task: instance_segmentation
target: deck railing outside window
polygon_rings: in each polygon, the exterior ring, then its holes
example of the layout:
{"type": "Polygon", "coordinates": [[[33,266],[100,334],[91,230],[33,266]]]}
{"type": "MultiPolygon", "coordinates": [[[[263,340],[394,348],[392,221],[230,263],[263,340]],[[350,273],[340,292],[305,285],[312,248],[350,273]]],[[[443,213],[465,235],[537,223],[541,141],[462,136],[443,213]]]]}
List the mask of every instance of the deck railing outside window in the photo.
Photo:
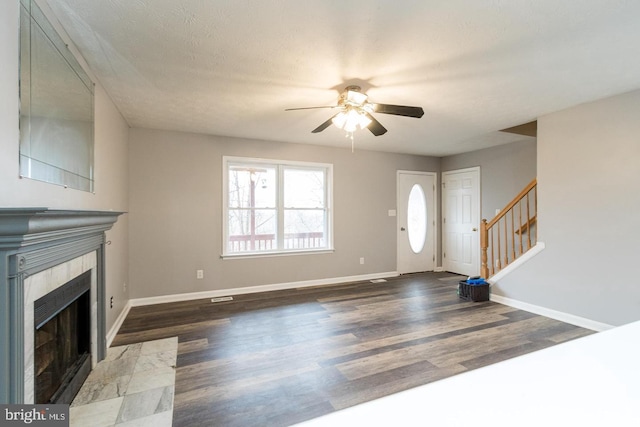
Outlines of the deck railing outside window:
{"type": "MultiPolygon", "coordinates": [[[[228,252],[235,252],[268,251],[277,249],[276,238],[275,234],[261,234],[257,235],[235,235],[229,236],[229,245],[228,252]]],[[[310,232],[306,233],[292,233],[284,235],[284,248],[287,250],[306,249],[321,248],[326,247],[325,233],[321,232],[310,232]]]]}

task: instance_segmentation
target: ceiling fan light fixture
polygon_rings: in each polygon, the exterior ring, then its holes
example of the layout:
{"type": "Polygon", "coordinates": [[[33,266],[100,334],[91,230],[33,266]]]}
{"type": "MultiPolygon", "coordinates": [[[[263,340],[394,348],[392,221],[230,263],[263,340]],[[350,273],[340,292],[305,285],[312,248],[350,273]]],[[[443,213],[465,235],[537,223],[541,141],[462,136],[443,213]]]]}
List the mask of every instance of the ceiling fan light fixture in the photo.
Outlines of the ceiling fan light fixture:
{"type": "Polygon", "coordinates": [[[364,129],[369,126],[369,124],[373,121],[366,116],[364,112],[360,112],[358,115],[358,117],[360,129],[364,129]]]}
{"type": "Polygon", "coordinates": [[[368,96],[365,94],[361,92],[354,90],[347,90],[347,93],[346,100],[353,105],[357,105],[362,106],[367,100],[368,96]]]}
{"type": "Polygon", "coordinates": [[[352,108],[348,110],[347,115],[347,122],[345,126],[349,125],[349,127],[355,127],[359,122],[359,115],[358,111],[354,108],[352,108]]]}
{"type": "Polygon", "coordinates": [[[365,112],[358,108],[348,108],[348,109],[339,113],[331,119],[335,126],[346,131],[347,133],[351,133],[357,130],[357,128],[364,129],[372,122],[366,115],[365,112]]]}
{"type": "Polygon", "coordinates": [[[347,122],[344,127],[344,130],[348,133],[346,134],[351,134],[357,130],[357,123],[351,122],[347,122]]]}
{"type": "Polygon", "coordinates": [[[345,111],[342,111],[336,115],[331,119],[334,125],[338,128],[343,129],[347,120],[347,115],[345,111]]]}
{"type": "Polygon", "coordinates": [[[352,85],[346,87],[344,91],[339,95],[337,105],[331,106],[323,106],[286,109],[286,111],[295,110],[304,110],[322,108],[339,108],[339,112],[311,131],[313,133],[318,133],[323,131],[333,124],[337,127],[346,131],[347,137],[351,137],[353,146],[353,132],[359,128],[363,129],[367,128],[374,136],[380,136],[385,134],[388,130],[374,117],[374,113],[379,113],[407,117],[420,118],[424,115],[424,111],[421,107],[401,105],[385,104],[379,104],[368,101],[368,96],[362,92],[359,86],[352,85]]]}
{"type": "Polygon", "coordinates": [[[357,127],[358,123],[358,112],[353,109],[349,109],[346,114],[346,120],[344,125],[343,128],[347,133],[351,133],[355,131],[357,127]]]}

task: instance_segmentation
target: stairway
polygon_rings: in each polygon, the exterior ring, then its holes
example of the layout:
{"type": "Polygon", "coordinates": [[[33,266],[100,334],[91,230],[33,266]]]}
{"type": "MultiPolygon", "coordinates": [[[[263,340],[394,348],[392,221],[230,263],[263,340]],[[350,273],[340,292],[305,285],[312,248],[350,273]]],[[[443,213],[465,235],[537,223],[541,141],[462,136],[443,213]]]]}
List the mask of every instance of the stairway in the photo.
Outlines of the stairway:
{"type": "Polygon", "coordinates": [[[535,246],[537,242],[537,180],[534,179],[490,221],[483,219],[480,226],[481,264],[481,275],[488,279],[495,275],[535,246]]]}

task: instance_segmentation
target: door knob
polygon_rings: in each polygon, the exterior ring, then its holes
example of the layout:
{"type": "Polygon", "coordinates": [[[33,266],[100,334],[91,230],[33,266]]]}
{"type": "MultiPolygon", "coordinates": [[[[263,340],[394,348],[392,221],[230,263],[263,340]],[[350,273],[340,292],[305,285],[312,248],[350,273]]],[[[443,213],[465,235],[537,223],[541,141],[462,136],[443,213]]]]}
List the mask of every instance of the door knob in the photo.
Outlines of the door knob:
{"type": "Polygon", "coordinates": [[[401,231],[405,231],[405,227],[401,227],[400,229],[401,231]]]}

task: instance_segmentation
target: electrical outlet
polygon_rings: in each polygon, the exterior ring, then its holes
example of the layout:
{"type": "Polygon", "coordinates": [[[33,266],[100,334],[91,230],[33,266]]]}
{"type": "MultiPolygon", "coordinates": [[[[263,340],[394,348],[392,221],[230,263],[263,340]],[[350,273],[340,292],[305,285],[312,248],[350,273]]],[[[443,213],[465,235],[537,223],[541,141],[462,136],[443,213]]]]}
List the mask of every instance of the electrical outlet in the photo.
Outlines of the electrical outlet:
{"type": "Polygon", "coordinates": [[[197,270],[196,273],[196,278],[199,279],[203,279],[204,277],[204,271],[202,270],[197,270]]]}
{"type": "Polygon", "coordinates": [[[360,259],[360,263],[362,266],[365,262],[365,261],[364,257],[361,257],[360,259]]]}

